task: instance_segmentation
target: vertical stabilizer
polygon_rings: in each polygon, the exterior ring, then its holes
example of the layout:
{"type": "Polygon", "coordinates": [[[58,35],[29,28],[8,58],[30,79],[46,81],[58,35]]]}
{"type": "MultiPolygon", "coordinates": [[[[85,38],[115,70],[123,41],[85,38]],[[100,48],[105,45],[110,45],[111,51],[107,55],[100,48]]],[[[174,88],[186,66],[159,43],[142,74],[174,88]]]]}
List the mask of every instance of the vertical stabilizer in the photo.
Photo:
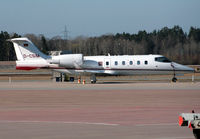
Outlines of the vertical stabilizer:
{"type": "Polygon", "coordinates": [[[16,69],[26,70],[30,70],[35,69],[48,67],[48,63],[46,59],[50,58],[51,57],[46,55],[40,51],[39,50],[28,38],[13,38],[15,39],[8,40],[11,41],[13,43],[17,58],[16,65],[16,69]]]}
{"type": "Polygon", "coordinates": [[[14,47],[16,54],[18,62],[19,61],[27,61],[31,60],[31,61],[33,60],[46,59],[49,57],[40,51],[38,49],[29,39],[25,38],[14,38],[16,39],[12,39],[9,41],[13,42],[14,47]]]}

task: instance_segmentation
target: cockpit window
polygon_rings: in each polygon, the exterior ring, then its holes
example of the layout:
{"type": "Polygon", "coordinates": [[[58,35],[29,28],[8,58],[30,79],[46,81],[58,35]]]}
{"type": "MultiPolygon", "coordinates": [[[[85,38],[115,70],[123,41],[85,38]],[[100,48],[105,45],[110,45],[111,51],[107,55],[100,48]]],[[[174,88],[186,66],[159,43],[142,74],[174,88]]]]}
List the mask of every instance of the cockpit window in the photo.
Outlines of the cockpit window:
{"type": "Polygon", "coordinates": [[[156,56],[155,61],[159,62],[170,63],[171,61],[165,57],[157,57],[156,56]]]}

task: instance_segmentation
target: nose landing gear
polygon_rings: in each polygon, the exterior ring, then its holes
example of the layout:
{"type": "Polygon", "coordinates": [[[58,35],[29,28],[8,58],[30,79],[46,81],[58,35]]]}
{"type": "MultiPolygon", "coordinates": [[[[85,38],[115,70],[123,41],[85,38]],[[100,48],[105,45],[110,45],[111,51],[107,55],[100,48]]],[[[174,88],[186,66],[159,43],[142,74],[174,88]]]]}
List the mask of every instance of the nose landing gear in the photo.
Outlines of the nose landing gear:
{"type": "Polygon", "coordinates": [[[176,82],[177,80],[178,79],[174,76],[172,79],[172,82],[176,82]]]}
{"type": "Polygon", "coordinates": [[[171,65],[171,66],[173,69],[174,74],[173,75],[172,82],[177,82],[176,73],[175,72],[175,68],[172,62],[171,65]]]}

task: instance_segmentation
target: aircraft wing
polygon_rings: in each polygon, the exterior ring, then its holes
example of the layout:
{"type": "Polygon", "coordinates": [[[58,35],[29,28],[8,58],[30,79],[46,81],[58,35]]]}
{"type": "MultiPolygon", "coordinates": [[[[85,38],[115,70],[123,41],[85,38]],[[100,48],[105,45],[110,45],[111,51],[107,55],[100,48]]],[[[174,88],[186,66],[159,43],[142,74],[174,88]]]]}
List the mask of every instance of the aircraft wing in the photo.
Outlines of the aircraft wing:
{"type": "Polygon", "coordinates": [[[84,72],[90,74],[103,75],[115,75],[115,72],[111,70],[84,70],[84,72]]]}

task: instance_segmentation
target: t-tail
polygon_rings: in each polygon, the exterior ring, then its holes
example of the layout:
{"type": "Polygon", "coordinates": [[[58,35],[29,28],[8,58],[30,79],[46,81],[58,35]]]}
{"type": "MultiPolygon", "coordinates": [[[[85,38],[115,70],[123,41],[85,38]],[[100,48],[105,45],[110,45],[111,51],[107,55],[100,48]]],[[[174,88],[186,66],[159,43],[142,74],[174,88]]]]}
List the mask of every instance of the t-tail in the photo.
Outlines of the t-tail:
{"type": "Polygon", "coordinates": [[[44,54],[40,51],[38,49],[31,41],[26,38],[16,38],[9,40],[14,44],[14,48],[17,56],[16,69],[29,70],[42,68],[46,68],[55,70],[59,72],[71,74],[78,74],[78,75],[82,74],[97,75],[97,74],[102,75],[102,74],[107,75],[132,75],[141,74],[145,75],[152,74],[174,74],[172,81],[176,82],[177,78],[175,76],[177,73],[194,72],[194,69],[190,67],[173,62],[161,55],[131,55],[125,56],[127,55],[117,56],[83,56],[83,54],[67,54],[55,56],[48,56],[44,54]]]}
{"type": "Polygon", "coordinates": [[[8,40],[11,41],[13,43],[17,58],[16,65],[16,69],[26,70],[30,70],[40,68],[44,68],[48,66],[47,58],[48,59],[51,57],[46,55],[40,51],[39,50],[28,38],[14,38],[16,39],[12,39],[8,40]]]}

